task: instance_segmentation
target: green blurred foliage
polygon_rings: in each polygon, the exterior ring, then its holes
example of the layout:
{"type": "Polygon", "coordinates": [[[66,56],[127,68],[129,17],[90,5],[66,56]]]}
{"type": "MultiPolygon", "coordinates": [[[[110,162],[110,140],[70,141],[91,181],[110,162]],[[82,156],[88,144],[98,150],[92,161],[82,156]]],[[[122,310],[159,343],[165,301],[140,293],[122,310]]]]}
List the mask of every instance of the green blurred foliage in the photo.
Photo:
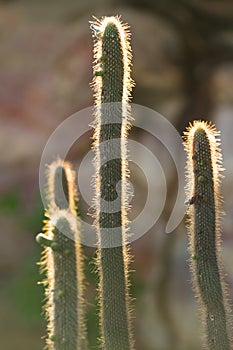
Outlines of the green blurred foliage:
{"type": "Polygon", "coordinates": [[[18,212],[20,208],[21,203],[20,192],[16,190],[12,191],[11,191],[4,194],[0,197],[0,212],[4,214],[11,215],[18,212]]]}
{"type": "Polygon", "coordinates": [[[16,306],[16,307],[26,322],[36,322],[41,321],[42,305],[42,300],[44,299],[43,286],[38,284],[39,281],[43,280],[43,276],[39,275],[39,267],[37,267],[37,263],[40,259],[40,247],[35,246],[30,255],[25,262],[23,270],[19,277],[11,283],[11,290],[10,295],[16,306]]]}

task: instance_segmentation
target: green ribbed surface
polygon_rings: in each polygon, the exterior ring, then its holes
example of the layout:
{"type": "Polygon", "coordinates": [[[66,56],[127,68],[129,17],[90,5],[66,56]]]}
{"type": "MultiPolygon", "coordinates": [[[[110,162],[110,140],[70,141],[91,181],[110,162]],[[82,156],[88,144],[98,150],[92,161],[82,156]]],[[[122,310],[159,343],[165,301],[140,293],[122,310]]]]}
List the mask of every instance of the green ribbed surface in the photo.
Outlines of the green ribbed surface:
{"type": "Polygon", "coordinates": [[[211,153],[209,141],[204,129],[197,129],[194,135],[193,148],[193,166],[195,182],[194,185],[194,197],[193,201],[194,209],[194,238],[193,257],[194,273],[197,281],[199,294],[202,304],[202,311],[205,323],[208,347],[209,350],[230,350],[230,346],[227,332],[225,308],[224,309],[223,293],[217,257],[216,236],[216,211],[214,187],[213,171],[211,159],[211,153]]]}
{"type": "Polygon", "coordinates": [[[61,230],[56,229],[54,236],[54,241],[60,246],[59,251],[53,253],[54,265],[54,276],[55,282],[54,286],[55,288],[53,296],[54,310],[54,322],[55,350],[72,350],[77,349],[77,341],[78,337],[77,330],[77,311],[78,307],[77,302],[77,283],[76,258],[74,240],[68,238],[62,233],[59,231],[66,232],[74,236],[66,219],[61,219],[57,222],[57,226],[61,230]],[[65,251],[69,253],[65,256],[65,251]]]}
{"type": "Polygon", "coordinates": [[[103,71],[102,80],[102,103],[113,102],[119,102],[122,100],[123,88],[124,64],[123,66],[123,55],[120,36],[119,35],[118,30],[114,24],[109,23],[106,27],[102,37],[102,54],[103,52],[102,61],[102,67],[103,71]]]}
{"type": "Polygon", "coordinates": [[[59,248],[57,251],[53,251],[54,271],[54,291],[50,291],[53,296],[53,304],[54,312],[53,317],[54,333],[52,336],[51,349],[58,350],[81,350],[86,349],[86,345],[82,332],[82,324],[80,324],[80,320],[82,320],[83,315],[78,315],[78,312],[83,312],[82,307],[80,307],[79,302],[78,290],[80,281],[78,281],[78,276],[76,256],[76,251],[74,239],[74,234],[70,227],[69,223],[65,218],[61,218],[57,222],[53,241],[56,242],[59,248]]]}

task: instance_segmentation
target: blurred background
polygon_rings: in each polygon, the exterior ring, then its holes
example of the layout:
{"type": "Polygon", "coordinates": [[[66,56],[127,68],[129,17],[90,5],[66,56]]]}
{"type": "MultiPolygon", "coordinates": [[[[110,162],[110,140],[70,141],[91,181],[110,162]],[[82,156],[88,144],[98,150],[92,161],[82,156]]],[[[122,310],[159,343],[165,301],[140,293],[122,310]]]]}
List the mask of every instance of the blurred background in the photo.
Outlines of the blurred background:
{"type": "MultiPolygon", "coordinates": [[[[133,62],[132,74],[136,84],[133,94],[133,102],[149,107],[163,114],[182,133],[189,121],[200,118],[213,121],[221,132],[224,159],[225,177],[223,181],[224,207],[225,212],[223,228],[223,259],[228,282],[230,299],[233,300],[233,155],[233,1],[187,0],[88,0],[84,1],[64,0],[23,0],[13,1],[0,1],[0,217],[1,223],[0,246],[0,336],[2,350],[38,350],[43,348],[45,329],[42,313],[43,288],[36,283],[41,280],[36,263],[40,260],[41,248],[35,244],[35,235],[42,230],[43,208],[39,192],[38,175],[40,158],[47,140],[55,128],[72,113],[93,105],[92,92],[89,85],[92,79],[92,40],[89,25],[92,16],[121,15],[123,21],[130,25],[132,34],[133,62]]],[[[176,175],[174,167],[167,182],[168,193],[165,208],[158,222],[147,234],[132,244],[132,252],[134,256],[131,293],[135,299],[134,324],[136,339],[136,349],[141,350],[196,350],[201,348],[201,327],[197,313],[198,308],[191,288],[187,249],[188,243],[184,222],[170,235],[164,235],[164,228],[172,207],[176,193],[176,175]]],[[[95,249],[85,247],[86,262],[88,313],[89,349],[97,349],[99,332],[96,302],[96,277],[94,273],[92,260],[95,255],[95,249]]],[[[142,170],[136,169],[132,181],[135,187],[133,210],[140,211],[145,198],[146,182],[142,170]]],[[[79,164],[90,148],[90,134],[86,134],[72,150],[68,158],[79,164]]],[[[141,130],[133,130],[129,136],[155,148],[156,140],[141,130]]],[[[85,215],[86,206],[84,202],[81,210],[85,215]]]]}

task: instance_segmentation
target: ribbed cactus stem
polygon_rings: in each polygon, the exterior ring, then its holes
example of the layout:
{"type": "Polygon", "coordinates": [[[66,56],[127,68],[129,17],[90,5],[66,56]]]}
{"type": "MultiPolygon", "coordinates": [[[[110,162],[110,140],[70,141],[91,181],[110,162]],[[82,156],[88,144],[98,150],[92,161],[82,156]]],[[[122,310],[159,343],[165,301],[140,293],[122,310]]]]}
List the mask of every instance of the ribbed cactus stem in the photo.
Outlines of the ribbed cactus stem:
{"type": "Polygon", "coordinates": [[[127,151],[127,132],[130,127],[128,106],[132,85],[130,74],[131,58],[128,27],[120,22],[118,17],[106,17],[101,20],[91,24],[96,37],[95,48],[94,47],[96,64],[94,68],[94,79],[93,83],[95,94],[96,115],[94,127],[94,147],[96,155],[95,163],[96,171],[96,197],[95,201],[96,207],[96,218],[95,222],[99,239],[99,250],[97,262],[100,278],[99,292],[100,306],[100,319],[102,335],[102,348],[106,350],[124,350],[133,349],[133,344],[131,332],[131,325],[128,286],[129,288],[128,267],[130,255],[126,242],[127,219],[127,178],[128,174],[127,151]]]}
{"type": "Polygon", "coordinates": [[[45,310],[47,321],[47,329],[48,335],[46,341],[46,348],[50,350],[82,350],[86,349],[86,332],[84,323],[83,280],[83,257],[80,242],[80,225],[76,216],[76,207],[77,193],[74,182],[74,173],[69,163],[63,162],[59,160],[51,164],[48,169],[48,209],[45,214],[48,218],[45,222],[44,233],[38,234],[36,239],[38,243],[45,247],[40,264],[41,270],[46,272],[46,279],[42,282],[45,286],[46,301],[45,310]],[[65,189],[66,204],[61,195],[61,186],[62,182],[66,184],[65,189]],[[58,204],[62,207],[64,203],[65,209],[58,209],[58,204]],[[61,173],[64,178],[60,177],[61,173]]]}
{"type": "Polygon", "coordinates": [[[189,217],[189,230],[191,258],[191,266],[195,288],[200,304],[201,308],[206,339],[206,345],[209,350],[230,350],[229,332],[226,311],[226,296],[225,285],[222,279],[222,270],[220,264],[220,232],[221,200],[220,192],[221,164],[222,156],[219,148],[220,142],[218,136],[219,134],[213,126],[205,122],[195,121],[189,128],[186,134],[186,140],[185,145],[188,157],[187,166],[187,174],[188,184],[187,191],[189,207],[188,211],[189,217]]]}

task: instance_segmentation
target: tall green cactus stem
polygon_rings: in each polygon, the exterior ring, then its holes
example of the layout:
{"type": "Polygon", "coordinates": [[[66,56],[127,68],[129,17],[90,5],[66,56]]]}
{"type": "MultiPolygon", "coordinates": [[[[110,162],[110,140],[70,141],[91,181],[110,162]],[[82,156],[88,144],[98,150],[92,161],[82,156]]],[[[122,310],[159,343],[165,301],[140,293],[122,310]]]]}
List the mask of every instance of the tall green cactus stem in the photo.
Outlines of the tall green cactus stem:
{"type": "Polygon", "coordinates": [[[46,279],[42,282],[45,286],[46,301],[45,310],[47,321],[47,329],[48,335],[46,341],[46,349],[53,350],[82,350],[86,349],[86,331],[84,323],[84,305],[83,296],[84,290],[83,283],[84,279],[83,274],[83,255],[80,243],[80,225],[76,216],[76,207],[77,193],[74,182],[74,172],[69,163],[63,162],[59,160],[51,164],[48,169],[48,209],[45,215],[49,218],[45,221],[44,234],[37,235],[37,242],[44,246],[41,262],[39,263],[41,267],[41,271],[45,271],[46,275],[46,279]],[[67,202],[65,203],[60,195],[61,191],[57,189],[56,192],[55,187],[61,187],[62,179],[65,184],[67,202]],[[66,209],[58,209],[58,203],[62,206],[66,206],[66,209]],[[64,179],[60,178],[60,174],[64,175],[64,179]]]}
{"type": "Polygon", "coordinates": [[[95,95],[96,115],[94,125],[94,140],[96,176],[95,188],[96,194],[95,202],[96,208],[95,224],[97,229],[99,240],[99,249],[97,261],[100,279],[99,289],[100,311],[100,320],[102,335],[102,348],[106,350],[124,350],[133,349],[133,342],[131,333],[130,300],[128,290],[129,285],[128,268],[130,255],[126,240],[127,220],[127,178],[128,174],[127,151],[127,135],[130,125],[129,108],[128,104],[133,83],[130,77],[131,55],[128,27],[120,22],[118,17],[106,17],[92,24],[96,38],[94,50],[95,56],[94,78],[93,83],[95,95]]]}
{"type": "Polygon", "coordinates": [[[211,350],[230,350],[229,327],[226,312],[226,294],[225,285],[222,279],[222,272],[220,264],[220,228],[221,206],[222,199],[220,195],[221,163],[222,158],[219,146],[220,142],[218,138],[219,134],[214,127],[206,122],[196,121],[187,129],[185,145],[187,153],[187,177],[188,181],[187,194],[189,201],[189,231],[191,259],[191,267],[193,275],[194,285],[200,303],[205,331],[206,341],[207,348],[211,350]]]}

